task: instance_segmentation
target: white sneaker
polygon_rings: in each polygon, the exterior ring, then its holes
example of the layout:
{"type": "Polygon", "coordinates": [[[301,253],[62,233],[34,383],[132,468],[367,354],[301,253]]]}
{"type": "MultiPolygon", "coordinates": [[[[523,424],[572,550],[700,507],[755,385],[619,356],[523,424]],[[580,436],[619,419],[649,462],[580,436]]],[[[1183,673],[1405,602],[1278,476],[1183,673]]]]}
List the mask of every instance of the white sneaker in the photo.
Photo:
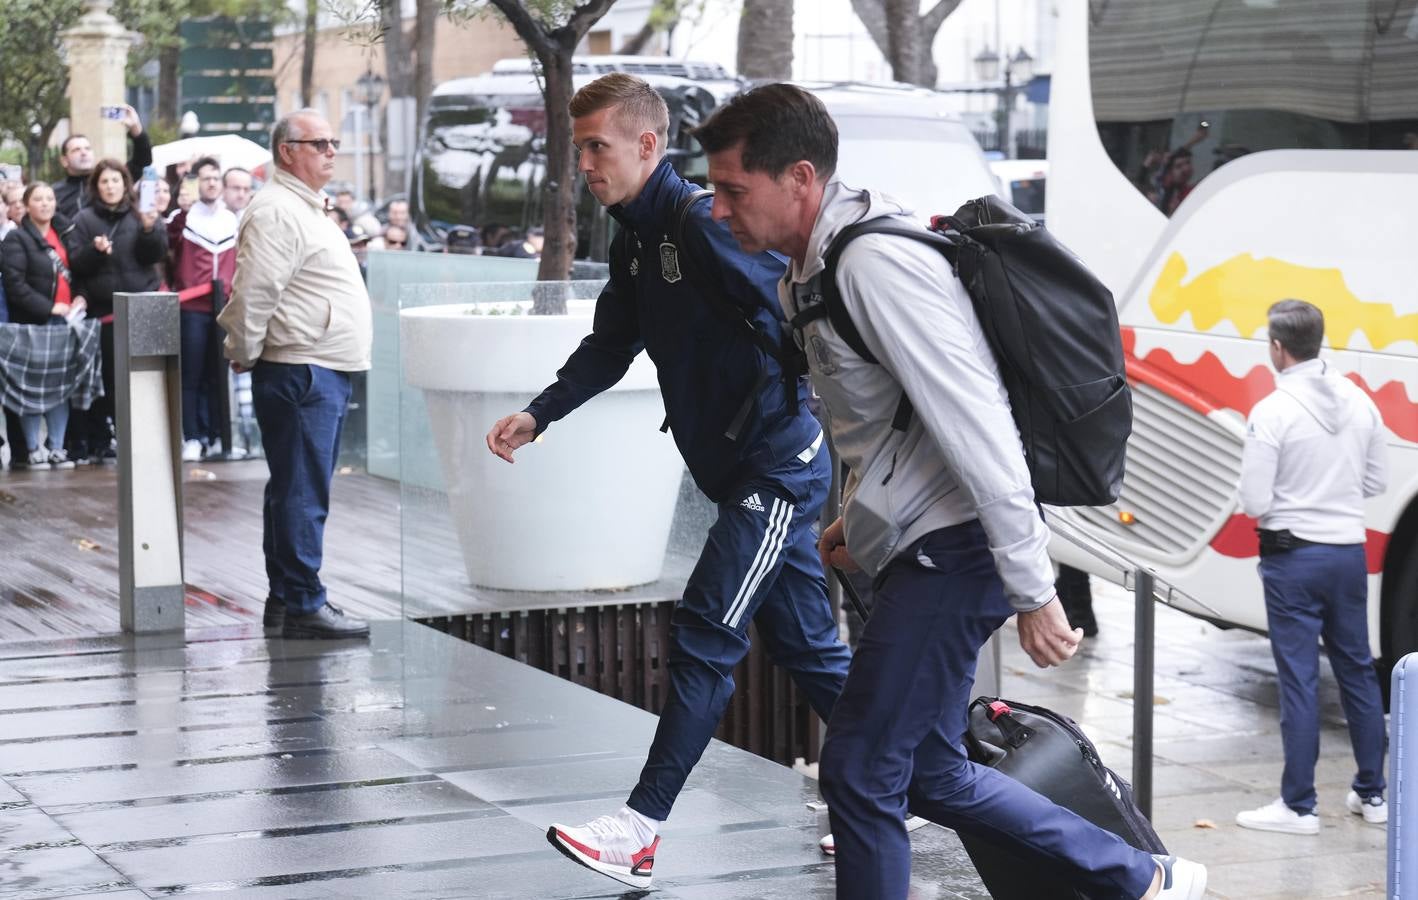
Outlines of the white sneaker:
{"type": "Polygon", "coordinates": [[[223,452],[222,440],[216,439],[204,449],[204,458],[215,457],[222,456],[223,452]]]}
{"type": "Polygon", "coordinates": [[[576,828],[552,823],[547,832],[547,840],[567,857],[587,867],[633,887],[646,889],[650,887],[655,854],[660,842],[659,835],[647,846],[643,846],[631,827],[620,814],[602,816],[576,828]]]}
{"type": "Polygon", "coordinates": [[[184,441],[181,454],[183,462],[196,462],[201,460],[203,450],[201,442],[195,439],[192,439],[184,441]]]}
{"type": "MultiPolygon", "coordinates": [[[[908,834],[930,824],[930,820],[915,815],[907,817],[904,823],[908,834]]],[[[824,855],[835,857],[835,841],[833,836],[830,832],[818,841],[820,850],[824,855]]]]}
{"type": "Polygon", "coordinates": [[[29,452],[28,457],[28,462],[31,468],[37,468],[48,467],[50,462],[49,451],[42,447],[29,452]]]}
{"type": "Polygon", "coordinates": [[[1362,816],[1365,822],[1371,824],[1386,824],[1388,820],[1388,811],[1386,802],[1383,797],[1360,798],[1357,792],[1350,791],[1346,798],[1346,807],[1351,813],[1362,816]]]}
{"type": "Polygon", "coordinates": [[[1204,897],[1207,880],[1207,870],[1204,865],[1174,856],[1153,855],[1163,877],[1161,889],[1153,900],[1199,900],[1204,897]]]}
{"type": "Polygon", "coordinates": [[[1250,829],[1301,835],[1317,835],[1321,826],[1318,817],[1315,813],[1302,815],[1289,808],[1281,798],[1268,805],[1254,810],[1240,812],[1236,816],[1236,825],[1250,829]]]}
{"type": "Polygon", "coordinates": [[[49,452],[48,461],[52,469],[61,470],[75,469],[75,463],[68,458],[67,451],[61,448],[49,452]]]}

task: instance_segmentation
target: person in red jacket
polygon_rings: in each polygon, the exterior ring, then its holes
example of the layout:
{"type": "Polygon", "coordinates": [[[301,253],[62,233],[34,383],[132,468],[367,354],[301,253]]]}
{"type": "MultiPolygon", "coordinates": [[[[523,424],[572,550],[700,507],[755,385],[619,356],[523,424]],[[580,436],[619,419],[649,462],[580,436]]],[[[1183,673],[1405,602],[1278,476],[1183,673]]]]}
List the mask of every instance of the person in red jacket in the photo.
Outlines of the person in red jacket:
{"type": "MultiPolygon", "coordinates": [[[[187,211],[178,214],[168,224],[169,243],[172,248],[172,288],[179,292],[210,285],[225,298],[230,290],[236,263],[236,216],[221,202],[223,183],[220,166],[215,159],[206,156],[192,165],[198,181],[198,200],[187,211]]],[[[220,340],[216,332],[211,293],[181,303],[183,430],[183,461],[193,461],[222,452],[215,400],[219,388],[220,340]]]]}

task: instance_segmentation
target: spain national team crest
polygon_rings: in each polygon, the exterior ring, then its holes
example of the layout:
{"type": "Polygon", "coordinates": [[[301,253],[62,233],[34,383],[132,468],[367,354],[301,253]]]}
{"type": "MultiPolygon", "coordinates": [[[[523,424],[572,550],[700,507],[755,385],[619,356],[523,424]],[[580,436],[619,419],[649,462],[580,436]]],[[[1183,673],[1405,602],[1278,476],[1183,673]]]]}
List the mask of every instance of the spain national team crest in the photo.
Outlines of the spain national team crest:
{"type": "Polygon", "coordinates": [[[681,280],[681,273],[678,261],[677,248],[673,243],[666,241],[660,244],[660,256],[662,275],[666,283],[675,283],[681,280]]]}

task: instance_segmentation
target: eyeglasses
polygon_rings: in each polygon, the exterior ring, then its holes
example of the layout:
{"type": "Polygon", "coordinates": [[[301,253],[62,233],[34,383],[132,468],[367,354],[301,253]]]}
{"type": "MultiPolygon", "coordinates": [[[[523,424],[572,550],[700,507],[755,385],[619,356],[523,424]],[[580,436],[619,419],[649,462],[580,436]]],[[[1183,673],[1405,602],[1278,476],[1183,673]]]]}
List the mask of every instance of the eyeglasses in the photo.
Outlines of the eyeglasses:
{"type": "Polygon", "coordinates": [[[392,241],[385,239],[385,246],[394,246],[401,247],[406,246],[406,241],[392,241]]]}
{"type": "Polygon", "coordinates": [[[317,153],[325,153],[328,149],[332,148],[338,151],[341,143],[339,139],[323,139],[316,139],[288,140],[283,142],[289,144],[305,144],[313,146],[317,153]]]}

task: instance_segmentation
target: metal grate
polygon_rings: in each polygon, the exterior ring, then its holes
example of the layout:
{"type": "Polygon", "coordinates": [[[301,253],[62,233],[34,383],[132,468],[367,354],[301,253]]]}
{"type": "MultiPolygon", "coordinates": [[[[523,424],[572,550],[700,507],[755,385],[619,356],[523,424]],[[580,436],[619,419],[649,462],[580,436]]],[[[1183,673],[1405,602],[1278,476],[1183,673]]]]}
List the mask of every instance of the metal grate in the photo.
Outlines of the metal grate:
{"type": "Polygon", "coordinates": [[[1080,524],[1121,548],[1142,550],[1147,557],[1188,558],[1201,548],[1235,507],[1243,439],[1241,434],[1144,384],[1133,384],[1134,428],[1128,444],[1124,485],[1118,502],[1109,507],[1072,509],[1080,524]],[[1125,526],[1116,518],[1119,509],[1134,513],[1135,524],[1125,526]]]}
{"type": "MultiPolygon", "coordinates": [[[[657,714],[669,688],[668,656],[674,600],[636,604],[443,616],[419,620],[422,624],[657,714]]],[[[787,766],[797,758],[816,762],[820,743],[819,720],[787,674],[770,662],[753,626],[749,626],[750,651],[733,672],[736,688],[714,737],[787,766]]]]}

